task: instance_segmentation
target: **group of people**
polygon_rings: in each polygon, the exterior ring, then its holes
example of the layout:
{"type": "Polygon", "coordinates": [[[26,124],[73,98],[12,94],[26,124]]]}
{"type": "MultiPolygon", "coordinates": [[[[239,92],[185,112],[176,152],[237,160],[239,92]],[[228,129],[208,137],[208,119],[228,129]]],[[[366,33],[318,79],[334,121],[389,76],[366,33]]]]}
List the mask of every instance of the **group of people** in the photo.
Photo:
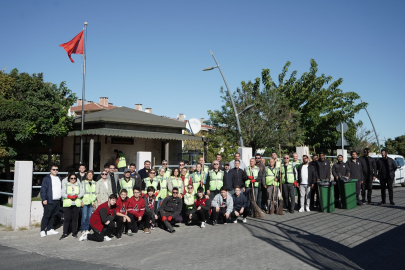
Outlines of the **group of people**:
{"type": "MultiPolygon", "coordinates": [[[[365,148],[363,157],[357,159],[357,153],[352,151],[350,160],[344,164],[342,155],[338,155],[338,162],[332,166],[323,153],[312,155],[312,162],[306,154],[299,161],[297,153],[293,153],[291,161],[288,153],[279,160],[275,151],[266,165],[260,154],[249,160],[248,167],[240,158],[240,154],[236,153],[233,161],[222,163],[222,155],[217,155],[215,160],[208,166],[201,157],[192,172],[186,168],[183,161],[179,162],[179,167],[169,169],[167,160],[163,160],[161,165],[157,170],[152,168],[150,161],[145,161],[143,169],[137,171],[134,163],[121,170],[123,177],[115,177],[115,164],[106,164],[100,175],[94,180],[94,172],[81,165],[77,174],[71,172],[62,180],[58,175],[58,166],[52,166],[51,173],[44,178],[40,193],[44,207],[44,214],[41,224],[41,237],[59,233],[53,229],[53,220],[62,204],[64,216],[62,240],[68,238],[69,234],[78,239],[79,225],[82,234],[79,240],[110,241],[113,236],[120,240],[123,234],[131,236],[141,230],[148,234],[157,226],[174,234],[176,224],[183,222],[188,225],[198,225],[203,229],[208,222],[215,226],[219,223],[238,222],[239,216],[245,224],[246,218],[254,213],[254,203],[269,214],[283,203],[283,207],[293,214],[295,209],[295,189],[299,189],[298,212],[310,211],[318,207],[318,195],[317,181],[330,180],[332,175],[335,181],[344,176],[357,179],[357,198],[359,204],[371,203],[372,181],[377,175],[381,183],[381,204],[385,204],[385,189],[388,188],[390,203],[394,204],[393,200],[392,183],[396,168],[395,162],[387,156],[386,150],[381,151],[382,157],[377,163],[369,156],[369,150],[365,148]]],[[[334,199],[339,200],[338,189],[334,199]]]]}

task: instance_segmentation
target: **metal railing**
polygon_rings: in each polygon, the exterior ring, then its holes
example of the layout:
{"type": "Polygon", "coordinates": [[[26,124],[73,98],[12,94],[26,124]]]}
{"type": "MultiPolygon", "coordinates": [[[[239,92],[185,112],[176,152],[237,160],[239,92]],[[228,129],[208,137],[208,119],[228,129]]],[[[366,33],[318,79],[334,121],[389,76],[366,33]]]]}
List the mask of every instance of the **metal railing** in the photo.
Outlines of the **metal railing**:
{"type": "MultiPolygon", "coordinates": [[[[15,180],[10,180],[0,179],[0,182],[13,183],[14,181],[15,180]]],[[[13,193],[5,192],[0,192],[1,195],[4,195],[13,196],[13,193]]]]}

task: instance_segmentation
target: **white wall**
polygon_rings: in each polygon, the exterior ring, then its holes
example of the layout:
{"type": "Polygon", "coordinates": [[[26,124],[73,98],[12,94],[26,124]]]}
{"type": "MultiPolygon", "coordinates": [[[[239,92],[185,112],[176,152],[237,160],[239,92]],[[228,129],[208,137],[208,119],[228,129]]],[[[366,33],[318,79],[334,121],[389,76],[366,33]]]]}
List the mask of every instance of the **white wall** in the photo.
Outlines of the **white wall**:
{"type": "Polygon", "coordinates": [[[12,217],[13,211],[12,207],[1,206],[0,204],[0,224],[7,226],[11,226],[12,224],[12,217]]]}

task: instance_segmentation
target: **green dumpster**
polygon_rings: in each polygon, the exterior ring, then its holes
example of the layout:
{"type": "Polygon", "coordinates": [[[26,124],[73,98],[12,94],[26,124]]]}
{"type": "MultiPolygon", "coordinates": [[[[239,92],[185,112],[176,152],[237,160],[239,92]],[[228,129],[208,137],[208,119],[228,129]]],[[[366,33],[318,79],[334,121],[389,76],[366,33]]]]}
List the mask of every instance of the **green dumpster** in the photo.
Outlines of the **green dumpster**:
{"type": "Polygon", "coordinates": [[[355,209],[357,206],[356,185],[356,181],[357,183],[358,179],[349,179],[346,177],[340,177],[342,178],[338,180],[338,184],[339,190],[342,206],[343,209],[355,209]]]}
{"type": "Polygon", "coordinates": [[[335,201],[334,194],[334,188],[333,186],[337,183],[326,180],[322,180],[317,183],[320,198],[319,198],[321,210],[322,212],[326,212],[330,213],[335,211],[335,204],[334,199],[335,201]]]}

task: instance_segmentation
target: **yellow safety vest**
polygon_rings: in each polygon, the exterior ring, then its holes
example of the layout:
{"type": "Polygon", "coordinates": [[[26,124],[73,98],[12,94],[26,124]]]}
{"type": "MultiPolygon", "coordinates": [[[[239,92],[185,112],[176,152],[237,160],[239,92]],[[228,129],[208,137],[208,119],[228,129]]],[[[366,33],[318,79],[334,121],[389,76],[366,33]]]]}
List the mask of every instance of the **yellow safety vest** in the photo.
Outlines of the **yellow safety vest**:
{"type": "MultiPolygon", "coordinates": [[[[183,181],[182,180],[179,176],[179,178],[171,177],[170,179],[172,184],[172,188],[177,187],[178,189],[179,195],[183,193],[182,186],[183,181]]],[[[168,189],[168,193],[170,197],[172,194],[168,189]]]]}
{"type": "MultiPolygon", "coordinates": [[[[260,168],[256,166],[255,165],[253,169],[250,167],[245,168],[245,170],[248,176],[253,176],[253,178],[257,181],[254,183],[254,187],[258,187],[259,185],[259,181],[258,176],[260,169],[260,168]]],[[[250,183],[250,179],[249,179],[245,181],[245,186],[247,187],[251,187],[250,183]]]]}
{"type": "Polygon", "coordinates": [[[170,168],[167,168],[164,174],[165,179],[166,178],[170,178],[172,171],[170,168]]]}
{"type": "MultiPolygon", "coordinates": [[[[79,183],[76,182],[73,187],[71,183],[66,183],[65,186],[66,194],[69,195],[79,195],[80,193],[80,188],[79,183]]],[[[67,198],[64,198],[63,201],[63,207],[68,207],[72,206],[72,200],[67,198]]],[[[82,199],[78,198],[74,201],[77,207],[81,207],[81,200],[82,199]]]]}
{"type": "Polygon", "coordinates": [[[187,193],[187,195],[186,193],[184,197],[184,201],[186,208],[187,209],[193,209],[194,203],[194,202],[196,198],[195,194],[193,194],[187,193]]]}
{"type": "Polygon", "coordinates": [[[285,174],[287,174],[287,183],[294,183],[295,179],[294,170],[294,166],[291,164],[290,163],[287,167],[287,172],[285,172],[284,165],[281,166],[281,173],[282,183],[285,183],[285,174]]]}
{"type": "Polygon", "coordinates": [[[96,185],[95,181],[91,181],[92,185],[90,187],[89,181],[85,180],[83,183],[84,194],[83,199],[83,204],[85,205],[94,204],[94,203],[96,199],[95,190],[96,192],[96,185]]]}
{"type": "Polygon", "coordinates": [[[122,189],[126,189],[127,191],[127,197],[130,198],[133,196],[133,188],[135,184],[135,179],[131,178],[130,179],[128,182],[124,179],[126,178],[122,178],[118,181],[120,181],[120,186],[121,188],[120,193],[122,189]]]}
{"type": "Polygon", "coordinates": [[[158,183],[159,185],[159,180],[156,178],[153,179],[151,184],[150,180],[152,180],[149,177],[142,180],[145,182],[145,192],[146,192],[148,187],[151,186],[152,186],[156,189],[154,190],[157,191],[158,183]]]}
{"type": "MultiPolygon", "coordinates": [[[[205,178],[204,172],[201,172],[199,176],[197,172],[196,172],[192,174],[191,178],[194,191],[195,192],[197,192],[197,189],[201,186],[201,182],[205,183],[204,182],[204,178],[205,178]]],[[[205,188],[204,183],[202,186],[205,193],[205,188]]]]}
{"type": "Polygon", "coordinates": [[[274,181],[276,176],[278,172],[279,171],[275,168],[274,167],[272,171],[270,168],[271,167],[266,167],[265,174],[266,185],[274,185],[279,186],[279,182],[276,182],[274,181]]]}
{"type": "Polygon", "coordinates": [[[205,165],[204,166],[203,170],[206,175],[210,174],[209,173],[209,166],[205,165]]]}
{"type": "Polygon", "coordinates": [[[118,168],[126,167],[126,160],[124,155],[122,154],[124,153],[118,153],[119,157],[119,161],[117,165],[117,169],[118,168]]]}
{"type": "Polygon", "coordinates": [[[163,176],[163,177],[159,175],[155,178],[159,181],[160,185],[160,191],[156,199],[157,201],[159,197],[160,198],[163,199],[167,197],[167,177],[163,176]]]}
{"type": "Polygon", "coordinates": [[[215,173],[214,169],[209,172],[210,179],[209,188],[210,191],[214,191],[219,190],[222,188],[223,184],[224,171],[218,170],[218,173],[215,173]]]}

